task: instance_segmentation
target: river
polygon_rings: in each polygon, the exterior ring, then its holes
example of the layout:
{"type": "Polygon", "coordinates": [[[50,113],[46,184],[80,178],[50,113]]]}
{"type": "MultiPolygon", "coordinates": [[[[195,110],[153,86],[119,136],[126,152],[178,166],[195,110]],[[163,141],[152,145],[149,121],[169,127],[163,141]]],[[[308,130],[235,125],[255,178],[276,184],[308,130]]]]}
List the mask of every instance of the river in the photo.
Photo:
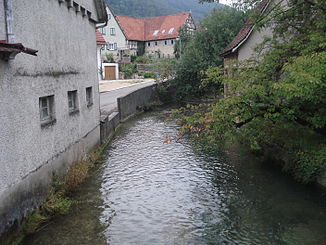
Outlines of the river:
{"type": "Polygon", "coordinates": [[[321,245],[326,244],[326,209],[325,196],[310,187],[300,185],[271,167],[258,161],[247,155],[235,152],[209,154],[190,144],[188,140],[177,137],[178,126],[172,121],[165,120],[165,112],[144,115],[123,125],[107,150],[106,160],[79,189],[75,194],[78,203],[68,215],[59,217],[26,240],[23,244],[34,245],[63,245],[84,244],[99,245],[103,244],[118,245],[214,245],[225,244],[276,245],[289,244],[308,245],[312,244],[321,245]]]}

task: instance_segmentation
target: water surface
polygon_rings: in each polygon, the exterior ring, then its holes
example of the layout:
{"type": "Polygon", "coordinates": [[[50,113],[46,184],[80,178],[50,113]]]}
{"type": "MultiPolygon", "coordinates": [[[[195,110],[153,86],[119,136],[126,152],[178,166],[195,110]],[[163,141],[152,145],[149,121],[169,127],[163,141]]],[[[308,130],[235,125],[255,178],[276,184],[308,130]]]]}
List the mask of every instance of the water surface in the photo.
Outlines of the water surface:
{"type": "Polygon", "coordinates": [[[253,245],[312,244],[321,245],[326,244],[326,211],[324,197],[310,188],[299,185],[286,176],[248,156],[233,151],[226,154],[208,154],[193,146],[185,139],[179,139],[177,135],[177,127],[173,121],[165,121],[163,113],[147,115],[126,124],[123,129],[115,138],[107,151],[107,158],[102,166],[79,192],[79,199],[85,201],[72,214],[59,219],[29,239],[28,244],[99,244],[122,245],[170,245],[247,244],[253,245]]]}

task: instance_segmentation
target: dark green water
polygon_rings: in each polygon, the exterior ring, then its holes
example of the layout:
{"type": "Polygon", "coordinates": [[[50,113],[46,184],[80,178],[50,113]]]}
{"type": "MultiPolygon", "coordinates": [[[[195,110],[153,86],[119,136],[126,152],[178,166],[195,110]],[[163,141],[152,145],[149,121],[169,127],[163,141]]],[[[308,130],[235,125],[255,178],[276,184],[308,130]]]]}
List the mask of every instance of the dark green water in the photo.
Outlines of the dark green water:
{"type": "Polygon", "coordinates": [[[116,137],[107,151],[107,160],[80,189],[77,193],[79,203],[69,215],[57,219],[27,240],[25,244],[34,245],[106,244],[115,245],[168,245],[249,244],[280,245],[284,244],[321,245],[326,244],[326,207],[325,198],[313,189],[299,185],[289,178],[249,157],[232,151],[227,154],[210,155],[192,147],[186,139],[176,140],[177,126],[172,122],[166,122],[162,114],[149,114],[128,123],[116,137]],[[164,143],[166,136],[173,138],[172,142],[164,143]]]}

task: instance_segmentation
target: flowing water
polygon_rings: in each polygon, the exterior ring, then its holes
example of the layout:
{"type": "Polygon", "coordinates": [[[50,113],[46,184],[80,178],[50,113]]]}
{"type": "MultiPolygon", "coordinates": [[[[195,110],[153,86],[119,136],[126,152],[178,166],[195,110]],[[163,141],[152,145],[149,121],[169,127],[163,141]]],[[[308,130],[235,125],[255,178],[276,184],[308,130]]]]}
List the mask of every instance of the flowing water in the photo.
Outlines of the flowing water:
{"type": "Polygon", "coordinates": [[[107,152],[106,161],[77,192],[79,203],[69,215],[58,218],[39,232],[27,239],[25,244],[36,245],[104,244],[117,245],[210,245],[228,244],[269,245],[296,244],[308,245],[312,244],[321,245],[326,244],[326,208],[325,197],[313,189],[299,185],[286,176],[248,156],[233,151],[226,154],[210,154],[194,147],[185,139],[177,138],[177,127],[174,122],[164,120],[164,113],[153,113],[127,123],[113,141],[107,152]]]}

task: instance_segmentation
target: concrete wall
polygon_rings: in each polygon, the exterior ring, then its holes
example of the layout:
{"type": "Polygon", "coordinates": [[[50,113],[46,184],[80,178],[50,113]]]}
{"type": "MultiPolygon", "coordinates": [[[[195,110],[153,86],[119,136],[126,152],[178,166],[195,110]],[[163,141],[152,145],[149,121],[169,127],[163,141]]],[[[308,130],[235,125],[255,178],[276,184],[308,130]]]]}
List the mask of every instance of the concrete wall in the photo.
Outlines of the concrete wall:
{"type": "Polygon", "coordinates": [[[120,123],[120,117],[119,112],[114,112],[109,115],[104,115],[101,119],[101,141],[102,143],[113,136],[117,127],[120,123]]]}
{"type": "Polygon", "coordinates": [[[176,41],[175,39],[167,39],[167,40],[150,41],[145,43],[145,54],[147,55],[156,56],[158,51],[160,52],[161,58],[173,58],[175,57],[174,52],[174,45],[176,41]],[[173,40],[173,44],[171,44],[171,41],[173,40]],[[150,46],[147,45],[150,43],[150,46]]]}
{"type": "Polygon", "coordinates": [[[153,102],[157,100],[156,83],[140,89],[133,92],[125,96],[118,99],[118,112],[114,112],[109,115],[102,115],[101,120],[101,141],[103,142],[107,140],[108,138],[112,137],[117,127],[120,123],[128,119],[128,118],[136,113],[138,108],[143,106],[146,104],[153,102]]]}
{"type": "Polygon", "coordinates": [[[143,106],[148,103],[152,102],[157,99],[156,94],[156,85],[150,85],[152,86],[145,87],[131,93],[123,97],[118,98],[118,108],[120,116],[120,120],[123,121],[127,119],[130,116],[136,113],[138,108],[143,106]]]}
{"type": "MultiPolygon", "coordinates": [[[[95,24],[72,9],[68,9],[66,4],[61,4],[56,0],[20,0],[14,1],[14,31],[17,42],[21,42],[27,47],[39,50],[37,57],[24,54],[17,55],[15,59],[8,62],[0,61],[0,169],[0,233],[13,222],[39,203],[47,189],[47,184],[51,182],[53,172],[60,174],[73,162],[78,160],[99,143],[100,136],[99,123],[100,118],[96,52],[95,24]],[[55,105],[55,122],[45,127],[41,126],[39,106],[39,97],[54,95],[55,105]],[[71,90],[78,90],[79,113],[69,114],[67,92],[71,90]],[[86,106],[86,87],[92,87],[93,93],[93,106],[86,106]]],[[[93,0],[83,0],[84,5],[93,6],[93,0]]]]}

